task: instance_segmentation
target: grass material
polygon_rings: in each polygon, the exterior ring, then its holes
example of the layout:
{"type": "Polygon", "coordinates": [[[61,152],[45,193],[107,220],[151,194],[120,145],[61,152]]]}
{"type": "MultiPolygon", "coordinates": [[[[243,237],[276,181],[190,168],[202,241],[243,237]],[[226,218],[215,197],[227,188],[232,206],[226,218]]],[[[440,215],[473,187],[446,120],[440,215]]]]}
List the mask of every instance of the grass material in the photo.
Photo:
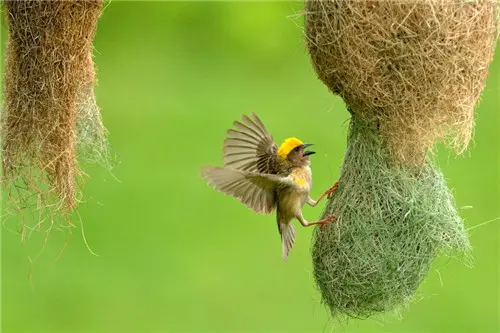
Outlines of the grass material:
{"type": "Polygon", "coordinates": [[[498,4],[496,0],[477,1],[453,0],[393,0],[389,1],[329,0],[305,0],[305,29],[307,44],[313,66],[319,77],[334,93],[339,94],[360,118],[379,121],[381,136],[388,144],[392,157],[406,164],[422,164],[429,149],[438,141],[443,141],[460,153],[465,150],[471,138],[474,124],[474,109],[484,87],[498,34],[498,4]]]}
{"type": "Polygon", "coordinates": [[[335,215],[338,221],[326,225],[324,229],[315,228],[312,250],[315,281],[321,293],[323,303],[329,307],[332,315],[365,318],[377,313],[401,309],[412,301],[419,286],[437,255],[444,253],[452,254],[455,249],[467,253],[470,247],[467,233],[455,206],[453,198],[441,173],[429,158],[423,166],[404,167],[393,163],[381,139],[378,126],[353,117],[351,121],[347,150],[340,178],[340,187],[326,207],[324,215],[335,215]]]}
{"type": "Polygon", "coordinates": [[[6,56],[4,102],[1,118],[1,129],[3,176],[3,187],[7,194],[4,206],[6,213],[20,216],[27,210],[33,215],[38,227],[45,221],[52,225],[56,216],[65,215],[78,205],[79,182],[83,174],[78,165],[78,160],[91,159],[97,161],[108,156],[106,134],[94,96],[95,73],[92,58],[92,43],[102,5],[102,0],[27,0],[23,1],[3,1],[3,7],[9,31],[6,56]]]}

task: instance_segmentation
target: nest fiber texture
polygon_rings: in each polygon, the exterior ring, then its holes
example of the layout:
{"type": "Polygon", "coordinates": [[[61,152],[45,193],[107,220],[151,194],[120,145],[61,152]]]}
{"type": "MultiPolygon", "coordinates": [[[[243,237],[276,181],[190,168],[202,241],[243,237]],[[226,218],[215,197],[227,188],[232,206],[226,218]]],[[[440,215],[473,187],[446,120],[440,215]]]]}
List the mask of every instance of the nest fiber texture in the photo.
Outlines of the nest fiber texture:
{"type": "Polygon", "coordinates": [[[99,107],[97,104],[94,91],[95,80],[93,63],[91,57],[89,56],[86,81],[81,86],[78,94],[76,127],[77,153],[79,159],[87,163],[104,165],[111,169],[112,159],[108,142],[108,133],[103,124],[99,107]]]}
{"type": "Polygon", "coordinates": [[[390,160],[380,138],[376,125],[352,118],[347,150],[340,178],[340,186],[333,199],[328,203],[324,216],[333,215],[337,220],[315,231],[312,251],[315,281],[322,294],[322,300],[329,308],[333,316],[346,315],[350,317],[365,318],[373,314],[404,308],[413,298],[419,285],[426,275],[433,260],[441,253],[451,254],[452,250],[463,250],[466,254],[469,247],[468,237],[442,175],[429,161],[423,166],[409,168],[394,165],[390,160]]]}
{"type": "Polygon", "coordinates": [[[306,0],[305,13],[305,28],[308,49],[315,69],[319,77],[334,93],[339,94],[361,119],[379,119],[382,138],[387,141],[393,157],[407,164],[424,164],[426,151],[437,141],[445,141],[459,153],[465,149],[470,140],[474,122],[474,108],[484,86],[498,33],[498,1],[432,0],[390,1],[328,0],[306,0]]]}
{"type": "MultiPolygon", "coordinates": [[[[25,195],[37,198],[39,204],[50,196],[55,199],[54,207],[69,209],[75,207],[77,190],[76,181],[80,172],[77,162],[77,145],[80,137],[88,131],[89,123],[100,133],[104,133],[98,109],[93,98],[94,71],[92,59],[92,43],[103,0],[75,0],[45,1],[26,0],[24,1],[5,1],[3,5],[9,29],[5,74],[4,105],[1,122],[3,175],[7,185],[13,184],[15,191],[10,191],[11,196],[24,191],[25,195]]],[[[18,198],[18,207],[22,208],[24,198],[18,198]]],[[[90,144],[90,140],[84,139],[83,146],[90,144]]]]}

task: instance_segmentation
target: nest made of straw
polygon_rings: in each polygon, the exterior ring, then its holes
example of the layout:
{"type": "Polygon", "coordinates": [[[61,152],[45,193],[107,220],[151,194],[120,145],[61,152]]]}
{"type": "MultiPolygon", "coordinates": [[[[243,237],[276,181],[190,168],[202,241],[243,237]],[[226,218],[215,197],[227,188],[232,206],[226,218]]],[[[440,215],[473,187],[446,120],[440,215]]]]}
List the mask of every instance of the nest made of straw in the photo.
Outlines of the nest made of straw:
{"type": "Polygon", "coordinates": [[[77,202],[77,178],[81,174],[77,159],[78,147],[83,152],[90,152],[96,157],[107,156],[107,138],[93,92],[95,77],[92,55],[92,43],[102,5],[102,0],[28,0],[23,1],[11,0],[2,2],[9,31],[6,56],[4,98],[4,104],[1,119],[3,182],[14,214],[32,205],[38,210],[49,207],[54,212],[73,209],[77,202]]]}
{"type": "Polygon", "coordinates": [[[423,166],[409,167],[395,165],[382,141],[377,124],[353,117],[350,126],[347,150],[339,181],[341,185],[325,209],[324,216],[331,215],[336,216],[336,221],[315,230],[312,251],[315,282],[321,292],[322,300],[329,308],[333,316],[342,315],[352,317],[365,318],[374,314],[403,308],[411,301],[437,255],[441,253],[451,254],[453,249],[467,252],[469,248],[468,236],[455,206],[453,198],[442,175],[429,158],[423,166]]]}
{"type": "Polygon", "coordinates": [[[335,93],[340,95],[353,110],[357,117],[379,121],[382,138],[386,141],[394,159],[407,164],[420,164],[425,162],[425,155],[435,142],[444,140],[461,153],[470,140],[474,122],[474,108],[484,86],[498,33],[498,1],[432,0],[392,0],[388,1],[372,0],[305,0],[305,30],[308,48],[313,66],[321,80],[335,93]]]}

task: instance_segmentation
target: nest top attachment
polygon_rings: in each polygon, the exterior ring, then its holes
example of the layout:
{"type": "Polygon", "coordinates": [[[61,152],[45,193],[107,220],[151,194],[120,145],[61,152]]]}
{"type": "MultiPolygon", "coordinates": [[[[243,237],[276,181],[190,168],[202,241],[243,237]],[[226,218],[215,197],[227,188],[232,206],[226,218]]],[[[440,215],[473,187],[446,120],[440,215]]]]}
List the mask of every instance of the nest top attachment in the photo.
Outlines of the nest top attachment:
{"type": "Polygon", "coordinates": [[[382,137],[387,143],[394,159],[407,164],[423,164],[426,152],[438,141],[445,141],[459,153],[467,147],[474,126],[474,109],[485,83],[498,34],[498,5],[496,1],[425,0],[403,1],[315,0],[306,0],[305,12],[307,44],[313,65],[320,79],[335,93],[340,95],[358,117],[379,122],[382,137]]]}

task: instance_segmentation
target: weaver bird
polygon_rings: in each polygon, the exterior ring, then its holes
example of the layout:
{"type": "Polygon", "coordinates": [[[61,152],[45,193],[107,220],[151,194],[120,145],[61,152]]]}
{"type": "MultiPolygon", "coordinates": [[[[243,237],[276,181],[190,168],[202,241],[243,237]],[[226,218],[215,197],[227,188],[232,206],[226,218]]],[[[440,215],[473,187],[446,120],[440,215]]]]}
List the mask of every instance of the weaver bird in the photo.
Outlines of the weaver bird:
{"type": "Polygon", "coordinates": [[[242,121],[235,121],[232,128],[227,131],[228,135],[224,142],[223,149],[223,160],[224,166],[209,166],[202,169],[202,177],[217,190],[237,198],[244,204],[258,213],[271,214],[276,208],[278,229],[281,236],[283,260],[286,260],[295,243],[295,228],[291,222],[295,218],[305,227],[316,225],[323,225],[334,220],[332,215],[315,222],[309,222],[303,217],[302,208],[305,202],[314,208],[323,197],[328,196],[337,189],[338,182],[320,196],[317,200],[313,200],[310,196],[312,177],[309,157],[316,152],[304,150],[312,145],[305,143],[294,137],[288,138],[278,147],[258,116],[253,113],[252,118],[244,115],[242,121]]]}

